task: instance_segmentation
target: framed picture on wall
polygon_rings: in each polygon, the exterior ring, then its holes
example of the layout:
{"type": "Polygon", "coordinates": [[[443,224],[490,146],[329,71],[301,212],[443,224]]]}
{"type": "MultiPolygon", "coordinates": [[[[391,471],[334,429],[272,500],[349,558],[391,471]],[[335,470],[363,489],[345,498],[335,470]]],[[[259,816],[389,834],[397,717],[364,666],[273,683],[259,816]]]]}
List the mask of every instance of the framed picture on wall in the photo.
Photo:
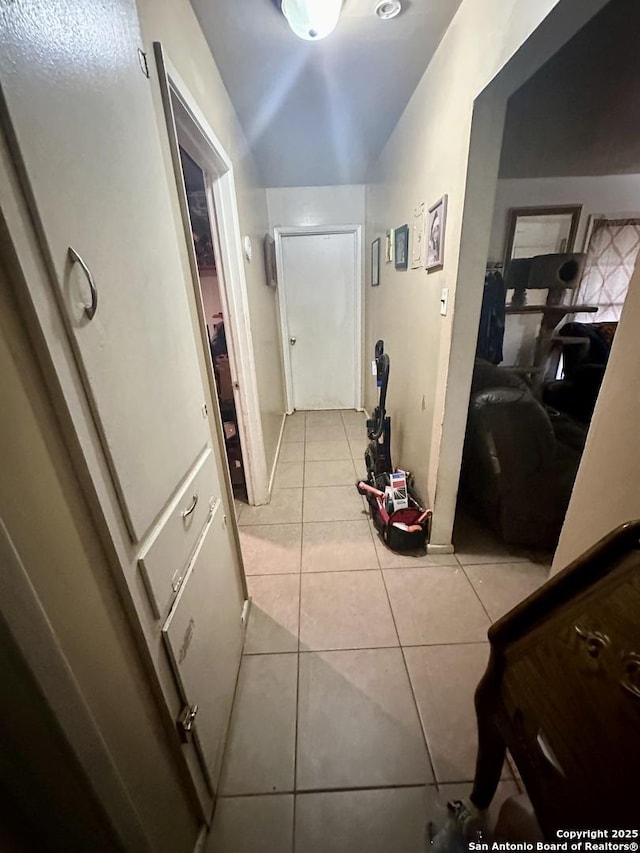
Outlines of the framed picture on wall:
{"type": "Polygon", "coordinates": [[[386,232],[385,239],[385,262],[390,263],[394,261],[394,229],[390,229],[386,232]]]}
{"type": "Polygon", "coordinates": [[[427,219],[427,224],[426,269],[430,271],[443,268],[444,259],[444,244],[446,224],[447,206],[447,195],[445,195],[429,208],[427,219]]]}
{"type": "Polygon", "coordinates": [[[425,204],[422,203],[415,208],[413,216],[411,250],[411,268],[416,269],[421,268],[424,264],[425,257],[424,252],[426,225],[425,204]]]}
{"type": "Polygon", "coordinates": [[[376,238],[371,245],[371,286],[378,286],[380,283],[380,247],[381,243],[380,238],[376,238]]]}
{"type": "Polygon", "coordinates": [[[407,224],[395,229],[394,237],[395,259],[395,268],[398,270],[407,270],[408,266],[409,229],[407,224]]]}

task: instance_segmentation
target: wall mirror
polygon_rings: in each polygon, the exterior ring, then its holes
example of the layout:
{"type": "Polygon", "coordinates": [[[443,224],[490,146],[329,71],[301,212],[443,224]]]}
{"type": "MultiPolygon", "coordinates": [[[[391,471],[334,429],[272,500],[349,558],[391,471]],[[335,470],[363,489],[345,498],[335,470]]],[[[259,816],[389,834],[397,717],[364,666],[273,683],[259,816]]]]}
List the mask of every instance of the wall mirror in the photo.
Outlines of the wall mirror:
{"type": "Polygon", "coordinates": [[[509,212],[505,258],[505,269],[512,258],[527,258],[543,254],[569,252],[573,251],[582,206],[555,206],[546,207],[512,208],[509,212]]]}

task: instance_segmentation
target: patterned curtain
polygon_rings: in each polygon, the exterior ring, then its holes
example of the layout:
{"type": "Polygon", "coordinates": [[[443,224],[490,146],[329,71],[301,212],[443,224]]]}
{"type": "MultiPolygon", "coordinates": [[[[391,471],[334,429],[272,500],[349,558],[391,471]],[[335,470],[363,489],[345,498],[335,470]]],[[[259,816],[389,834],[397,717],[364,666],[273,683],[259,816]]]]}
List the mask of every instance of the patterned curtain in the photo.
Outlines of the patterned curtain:
{"type": "Polygon", "coordinates": [[[609,219],[596,219],[594,223],[588,248],[584,272],[576,296],[576,302],[600,306],[597,313],[575,315],[575,320],[584,323],[617,322],[620,318],[629,283],[640,247],[640,219],[613,220],[609,219]]]}

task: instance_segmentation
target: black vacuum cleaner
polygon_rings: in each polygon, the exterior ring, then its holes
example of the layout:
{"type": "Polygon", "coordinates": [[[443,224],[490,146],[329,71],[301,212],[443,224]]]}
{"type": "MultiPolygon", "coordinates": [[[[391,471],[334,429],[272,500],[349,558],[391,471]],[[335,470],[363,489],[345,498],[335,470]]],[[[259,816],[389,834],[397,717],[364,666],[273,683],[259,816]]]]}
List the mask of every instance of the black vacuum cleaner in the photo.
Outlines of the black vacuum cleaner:
{"type": "Polygon", "coordinates": [[[375,367],[378,401],[372,416],[366,423],[368,443],[365,453],[367,480],[357,482],[358,491],[367,498],[374,523],[388,547],[395,551],[418,551],[425,549],[430,526],[431,510],[424,508],[415,490],[411,473],[398,468],[393,468],[391,457],[391,420],[385,410],[390,368],[390,358],[384,351],[384,341],[378,340],[375,346],[375,367]]]}
{"type": "Polygon", "coordinates": [[[372,483],[378,476],[392,471],[390,444],[391,419],[386,413],[385,406],[389,378],[390,362],[389,356],[384,352],[384,342],[380,339],[375,346],[376,381],[378,392],[378,403],[374,410],[372,418],[366,421],[367,436],[369,443],[365,452],[365,461],[368,480],[372,483]]]}

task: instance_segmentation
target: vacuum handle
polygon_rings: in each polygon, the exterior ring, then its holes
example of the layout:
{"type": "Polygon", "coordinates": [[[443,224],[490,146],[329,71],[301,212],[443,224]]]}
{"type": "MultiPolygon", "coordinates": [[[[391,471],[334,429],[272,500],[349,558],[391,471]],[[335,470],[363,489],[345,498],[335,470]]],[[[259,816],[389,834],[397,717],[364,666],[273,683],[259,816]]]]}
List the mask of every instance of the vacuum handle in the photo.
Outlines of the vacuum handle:
{"type": "Polygon", "coordinates": [[[389,356],[384,352],[376,360],[377,382],[380,389],[380,395],[378,405],[374,413],[374,418],[375,422],[372,431],[369,436],[371,440],[378,440],[383,433],[386,413],[385,408],[390,366],[389,356]]]}

